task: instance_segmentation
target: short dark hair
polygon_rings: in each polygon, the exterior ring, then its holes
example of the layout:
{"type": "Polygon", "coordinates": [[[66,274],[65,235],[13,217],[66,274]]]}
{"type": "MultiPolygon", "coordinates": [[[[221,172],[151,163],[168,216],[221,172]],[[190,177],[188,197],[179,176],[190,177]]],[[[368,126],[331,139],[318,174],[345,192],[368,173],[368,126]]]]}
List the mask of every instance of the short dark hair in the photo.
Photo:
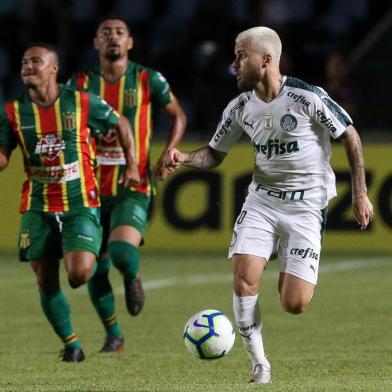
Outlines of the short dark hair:
{"type": "Polygon", "coordinates": [[[96,25],[95,32],[96,34],[101,24],[108,20],[118,20],[124,23],[128,31],[129,35],[132,35],[132,33],[127,21],[123,18],[115,14],[109,14],[104,16],[99,19],[96,25]]]}

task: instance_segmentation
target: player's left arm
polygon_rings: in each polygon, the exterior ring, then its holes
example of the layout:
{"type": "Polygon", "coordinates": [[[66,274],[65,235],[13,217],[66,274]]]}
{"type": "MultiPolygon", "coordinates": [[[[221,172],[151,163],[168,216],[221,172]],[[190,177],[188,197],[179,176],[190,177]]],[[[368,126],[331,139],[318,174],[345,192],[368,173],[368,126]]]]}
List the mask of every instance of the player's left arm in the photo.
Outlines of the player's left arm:
{"type": "Polygon", "coordinates": [[[171,120],[171,124],[169,133],[167,141],[165,147],[162,152],[158,160],[155,165],[154,170],[154,176],[160,180],[164,180],[174,169],[166,167],[165,161],[166,153],[171,149],[175,148],[179,143],[182,139],[185,129],[187,120],[184,112],[181,106],[175,96],[172,96],[172,101],[163,107],[164,111],[171,120]]]}
{"type": "Polygon", "coordinates": [[[364,158],[363,157],[362,144],[359,136],[354,126],[349,125],[344,133],[340,137],[343,143],[348,161],[351,171],[352,193],[352,199],[353,211],[356,219],[362,230],[366,228],[373,217],[373,206],[368,197],[365,176],[364,158]]]}
{"type": "Polygon", "coordinates": [[[176,147],[182,139],[186,124],[186,117],[180,104],[172,92],[169,84],[165,77],[161,73],[154,70],[150,70],[150,77],[149,82],[151,94],[151,99],[153,106],[162,108],[171,121],[169,133],[165,147],[161,153],[154,167],[154,176],[158,179],[163,180],[175,169],[166,167],[165,162],[166,153],[171,149],[176,147]]]}

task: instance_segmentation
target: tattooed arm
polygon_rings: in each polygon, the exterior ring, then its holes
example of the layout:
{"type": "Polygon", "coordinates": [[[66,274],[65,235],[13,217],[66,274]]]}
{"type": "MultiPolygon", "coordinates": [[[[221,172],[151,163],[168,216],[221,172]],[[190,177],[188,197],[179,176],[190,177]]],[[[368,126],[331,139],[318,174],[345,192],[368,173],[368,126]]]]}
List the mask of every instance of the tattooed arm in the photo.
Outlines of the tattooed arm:
{"type": "Polygon", "coordinates": [[[168,150],[166,157],[166,166],[170,168],[176,168],[182,165],[188,166],[193,168],[206,169],[211,169],[219,166],[224,159],[227,154],[223,152],[216,150],[212,149],[210,146],[206,146],[194,151],[188,153],[182,152],[174,148],[168,150]]]}
{"type": "Polygon", "coordinates": [[[342,142],[343,142],[346,154],[351,170],[352,194],[352,204],[355,217],[362,230],[365,229],[373,217],[373,207],[367,195],[367,190],[365,178],[365,171],[361,140],[355,128],[351,124],[342,136],[342,142]]]}

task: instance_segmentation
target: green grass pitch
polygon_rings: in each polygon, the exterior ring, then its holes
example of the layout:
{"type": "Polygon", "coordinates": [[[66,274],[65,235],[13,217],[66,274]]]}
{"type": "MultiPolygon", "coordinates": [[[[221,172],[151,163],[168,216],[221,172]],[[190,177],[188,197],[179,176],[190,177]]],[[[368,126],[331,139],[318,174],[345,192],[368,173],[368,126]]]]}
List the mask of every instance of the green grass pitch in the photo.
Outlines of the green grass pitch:
{"type": "Polygon", "coordinates": [[[184,324],[193,313],[208,308],[216,308],[225,312],[233,319],[231,305],[232,297],[230,264],[225,261],[225,252],[218,254],[154,254],[143,251],[141,268],[146,289],[146,307],[138,317],[131,317],[126,313],[120,277],[117,271],[113,270],[111,276],[116,292],[118,314],[126,339],[126,352],[115,354],[97,354],[104,340],[103,330],[88,299],[86,289],[71,290],[66,283],[62,272],[64,290],[72,306],[73,323],[87,357],[84,363],[76,364],[64,364],[57,357],[62,345],[44,318],[40,308],[35,278],[28,264],[17,262],[15,255],[1,255],[0,263],[0,391],[251,391],[338,391],[369,392],[392,391],[392,259],[384,256],[324,256],[321,261],[322,269],[314,297],[306,312],[299,316],[291,316],[280,309],[277,291],[277,262],[272,262],[265,274],[261,289],[261,301],[265,347],[272,366],[273,384],[264,386],[247,385],[250,375],[249,364],[238,335],[233,349],[227,357],[216,361],[203,361],[192,358],[185,348],[182,338],[184,324]]]}

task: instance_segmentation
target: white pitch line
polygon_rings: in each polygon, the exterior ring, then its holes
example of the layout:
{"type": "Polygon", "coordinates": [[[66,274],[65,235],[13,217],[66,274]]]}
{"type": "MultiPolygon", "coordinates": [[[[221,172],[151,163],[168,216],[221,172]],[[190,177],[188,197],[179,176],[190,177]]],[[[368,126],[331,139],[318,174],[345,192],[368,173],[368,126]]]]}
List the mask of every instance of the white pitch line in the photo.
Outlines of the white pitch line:
{"type": "MultiPolygon", "coordinates": [[[[232,282],[232,273],[224,273],[222,274],[212,274],[194,275],[186,277],[151,280],[142,281],[144,289],[149,290],[178,286],[217,283],[232,282]]],[[[360,260],[352,260],[341,262],[337,262],[325,264],[321,264],[319,271],[320,274],[332,273],[342,271],[365,269],[376,267],[392,266],[392,257],[376,257],[360,260]]],[[[268,279],[277,278],[278,274],[278,270],[270,271],[268,270],[263,273],[263,280],[268,279]]],[[[114,293],[119,295],[124,293],[124,288],[119,286],[114,288],[114,293]]],[[[77,290],[76,293],[85,293],[88,289],[84,287],[80,290],[77,290]]]]}
{"type": "MultiPolygon", "coordinates": [[[[214,283],[223,283],[232,281],[232,274],[230,273],[224,274],[195,275],[186,277],[143,281],[143,286],[146,290],[150,290],[183,285],[192,285],[214,283]]],[[[392,266],[392,258],[384,257],[382,258],[374,258],[357,261],[356,260],[325,264],[320,266],[319,274],[321,274],[337,272],[370,268],[375,267],[392,266]]],[[[279,272],[275,271],[267,271],[263,275],[264,279],[276,278],[279,272]]],[[[113,291],[117,294],[123,294],[124,290],[123,287],[116,287],[113,291]]]]}

